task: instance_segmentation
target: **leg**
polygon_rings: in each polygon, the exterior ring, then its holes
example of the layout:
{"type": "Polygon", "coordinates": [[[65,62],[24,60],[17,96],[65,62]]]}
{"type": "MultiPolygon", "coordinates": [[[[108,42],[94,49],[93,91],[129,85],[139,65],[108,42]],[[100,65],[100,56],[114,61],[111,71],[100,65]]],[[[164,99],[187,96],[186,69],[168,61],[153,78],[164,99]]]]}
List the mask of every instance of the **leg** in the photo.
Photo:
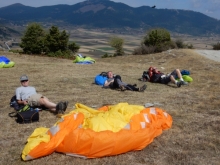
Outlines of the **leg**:
{"type": "Polygon", "coordinates": [[[139,88],[136,88],[135,86],[128,84],[124,87],[128,90],[135,91],[139,91],[139,88]]]}
{"type": "Polygon", "coordinates": [[[188,83],[183,80],[182,75],[179,69],[177,69],[172,72],[170,77],[171,81],[179,87],[181,87],[181,85],[187,85],[188,83]],[[180,80],[180,82],[179,82],[174,78],[178,77],[180,80]]]}
{"type": "Polygon", "coordinates": [[[175,70],[177,75],[180,80],[182,80],[182,75],[179,69],[177,69],[175,70]]]}
{"type": "Polygon", "coordinates": [[[42,105],[46,107],[53,112],[56,112],[56,104],[52,102],[51,102],[45,97],[41,97],[39,101],[40,105],[42,105]]]}
{"type": "Polygon", "coordinates": [[[64,112],[66,109],[68,105],[68,102],[60,102],[57,104],[54,103],[50,101],[49,100],[48,98],[40,94],[36,94],[32,95],[32,96],[28,98],[28,104],[33,107],[36,106],[44,106],[50,110],[50,111],[58,113],[60,111],[64,112]]]}
{"type": "Polygon", "coordinates": [[[176,80],[172,74],[170,77],[171,82],[175,84],[176,84],[176,80]]]}
{"type": "Polygon", "coordinates": [[[122,82],[121,78],[118,74],[114,79],[113,86],[113,88],[120,88],[118,87],[128,85],[126,83],[122,82]]]}
{"type": "MultiPolygon", "coordinates": [[[[180,79],[180,83],[181,85],[179,86],[184,85],[188,85],[188,83],[183,80],[182,75],[179,69],[176,69],[176,73],[179,79],[180,79]]],[[[177,85],[178,87],[178,84],[177,85]]]]}

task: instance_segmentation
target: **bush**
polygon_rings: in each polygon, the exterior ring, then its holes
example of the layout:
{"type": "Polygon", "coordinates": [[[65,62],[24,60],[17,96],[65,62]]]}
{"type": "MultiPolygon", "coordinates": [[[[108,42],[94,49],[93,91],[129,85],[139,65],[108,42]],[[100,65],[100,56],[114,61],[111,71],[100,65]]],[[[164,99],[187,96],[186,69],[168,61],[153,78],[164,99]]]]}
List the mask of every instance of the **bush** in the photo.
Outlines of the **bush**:
{"type": "Polygon", "coordinates": [[[213,50],[220,50],[220,43],[218,42],[217,44],[213,45],[213,50]]]}
{"type": "MultiPolygon", "coordinates": [[[[152,47],[156,48],[154,50],[155,54],[157,52],[161,52],[169,49],[177,47],[175,43],[171,41],[170,33],[165,29],[157,28],[158,29],[153,29],[149,31],[145,37],[144,36],[143,44],[148,47],[152,47]]],[[[142,53],[144,53],[144,49],[147,49],[142,46],[141,45],[142,53]]]]}
{"type": "Polygon", "coordinates": [[[194,48],[192,44],[188,44],[190,45],[187,45],[188,50],[189,49],[193,49],[194,48]]]}
{"type": "Polygon", "coordinates": [[[179,48],[184,48],[193,49],[193,45],[191,44],[185,44],[181,39],[177,39],[175,42],[175,43],[178,49],[179,48]]]}
{"type": "Polygon", "coordinates": [[[105,58],[109,57],[108,53],[106,53],[102,56],[100,57],[105,58]]]}
{"type": "Polygon", "coordinates": [[[9,50],[9,52],[17,53],[22,54],[24,52],[21,50],[9,50]]]}
{"type": "Polygon", "coordinates": [[[116,36],[115,36],[111,38],[110,37],[109,44],[109,45],[115,49],[115,53],[114,56],[120,56],[124,55],[123,44],[124,46],[124,40],[123,39],[116,36]]]}
{"type": "Polygon", "coordinates": [[[177,47],[180,48],[184,48],[184,44],[182,40],[181,39],[177,39],[175,42],[177,47]]]}
{"type": "Polygon", "coordinates": [[[147,46],[143,44],[141,44],[141,46],[135,49],[134,50],[132,54],[134,55],[138,55],[149,54],[154,53],[156,48],[155,46],[147,46]]]}

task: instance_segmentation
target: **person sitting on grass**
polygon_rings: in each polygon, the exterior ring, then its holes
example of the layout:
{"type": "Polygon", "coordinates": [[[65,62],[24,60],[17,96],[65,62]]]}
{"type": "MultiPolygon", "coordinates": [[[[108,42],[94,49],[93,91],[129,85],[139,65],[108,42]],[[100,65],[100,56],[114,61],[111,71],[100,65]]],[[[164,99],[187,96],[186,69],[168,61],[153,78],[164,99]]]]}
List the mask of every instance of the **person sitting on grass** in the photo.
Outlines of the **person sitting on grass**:
{"type": "Polygon", "coordinates": [[[183,80],[182,75],[179,69],[176,69],[169,74],[165,74],[161,72],[155,67],[150,67],[148,70],[148,76],[147,81],[155,83],[167,84],[171,82],[177,85],[177,87],[181,87],[181,85],[188,85],[188,83],[183,80]],[[176,78],[179,78],[180,81],[177,81],[176,78]]]}
{"type": "Polygon", "coordinates": [[[35,88],[31,86],[29,86],[29,80],[27,75],[22,75],[20,78],[21,87],[18,87],[15,92],[16,94],[16,99],[18,104],[21,105],[29,105],[32,107],[40,107],[42,106],[48,108],[51,112],[58,113],[63,113],[65,112],[68,105],[68,101],[62,102],[58,102],[60,103],[56,104],[52,102],[46,97],[41,94],[37,93],[35,88]]]}
{"type": "Polygon", "coordinates": [[[146,88],[147,87],[145,83],[142,87],[139,87],[141,88],[136,87],[136,84],[132,85],[122,82],[120,75],[115,75],[111,72],[113,71],[108,71],[107,74],[107,78],[109,78],[105,81],[104,86],[105,87],[109,87],[113,89],[117,89],[117,88],[121,89],[121,91],[129,90],[134,91],[144,92],[144,91],[146,88]]]}

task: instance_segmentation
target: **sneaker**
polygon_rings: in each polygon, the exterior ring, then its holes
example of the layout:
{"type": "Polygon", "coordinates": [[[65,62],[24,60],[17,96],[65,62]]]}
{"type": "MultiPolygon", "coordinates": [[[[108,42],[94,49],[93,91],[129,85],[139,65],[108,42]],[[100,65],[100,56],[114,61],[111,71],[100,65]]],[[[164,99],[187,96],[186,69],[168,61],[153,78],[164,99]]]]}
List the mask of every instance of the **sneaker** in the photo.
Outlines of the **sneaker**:
{"type": "Polygon", "coordinates": [[[147,87],[147,85],[145,83],[143,86],[139,88],[139,92],[144,92],[144,91],[147,87]]]}
{"type": "Polygon", "coordinates": [[[181,81],[181,84],[184,85],[188,85],[188,82],[184,81],[181,81]]]}
{"type": "Polygon", "coordinates": [[[176,85],[178,86],[176,87],[181,87],[182,84],[181,81],[178,81],[176,85]]]}
{"type": "Polygon", "coordinates": [[[178,83],[177,81],[177,87],[181,87],[181,85],[188,85],[188,82],[183,81],[179,81],[178,83]]]}
{"type": "Polygon", "coordinates": [[[122,85],[121,85],[118,87],[122,90],[120,91],[125,91],[127,89],[122,85]]]}

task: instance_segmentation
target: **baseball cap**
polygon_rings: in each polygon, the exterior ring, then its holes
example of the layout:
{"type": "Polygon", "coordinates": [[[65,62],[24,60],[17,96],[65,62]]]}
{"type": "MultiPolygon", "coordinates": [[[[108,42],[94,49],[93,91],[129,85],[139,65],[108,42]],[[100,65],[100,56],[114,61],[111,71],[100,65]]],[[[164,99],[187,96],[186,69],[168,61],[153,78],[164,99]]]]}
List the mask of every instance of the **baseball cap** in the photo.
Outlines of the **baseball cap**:
{"type": "Polygon", "coordinates": [[[23,81],[28,80],[28,76],[27,75],[23,75],[20,77],[20,81],[23,81]]]}

